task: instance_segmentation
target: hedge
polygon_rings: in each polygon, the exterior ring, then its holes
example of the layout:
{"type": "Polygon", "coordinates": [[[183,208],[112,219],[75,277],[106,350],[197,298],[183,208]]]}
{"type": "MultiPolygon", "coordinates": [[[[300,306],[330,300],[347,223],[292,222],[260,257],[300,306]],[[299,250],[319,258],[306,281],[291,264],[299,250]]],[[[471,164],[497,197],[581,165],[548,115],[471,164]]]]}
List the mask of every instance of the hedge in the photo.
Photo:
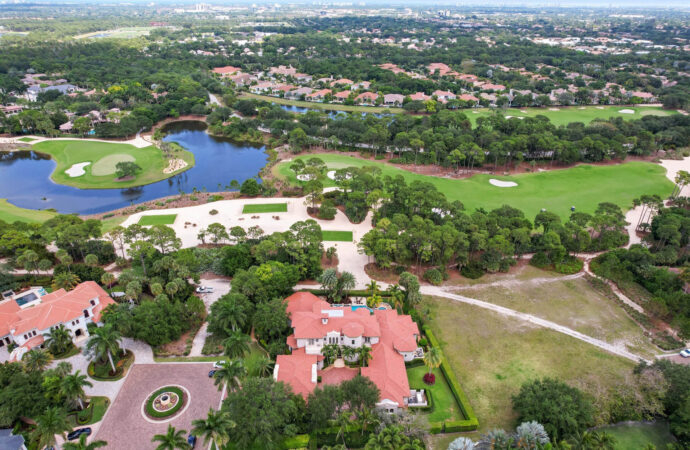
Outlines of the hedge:
{"type": "Polygon", "coordinates": [[[177,413],[181,409],[185,402],[185,395],[180,388],[173,386],[166,386],[156,391],[147,398],[145,408],[147,415],[153,418],[167,418],[177,413]],[[162,412],[156,411],[153,407],[153,401],[158,395],[167,391],[174,393],[178,395],[178,402],[169,410],[162,412]]]}
{"type": "MultiPolygon", "coordinates": [[[[315,433],[316,438],[315,440],[318,447],[326,446],[333,446],[338,444],[342,444],[342,436],[338,437],[340,427],[332,427],[319,430],[315,433]]],[[[348,447],[357,448],[364,447],[369,437],[368,435],[362,435],[360,426],[356,424],[348,425],[345,430],[345,441],[348,447]]]]}
{"type": "Polygon", "coordinates": [[[423,360],[424,359],[415,359],[411,361],[406,361],[405,364],[406,368],[412,368],[422,366],[425,364],[423,360]]]}
{"type": "MultiPolygon", "coordinates": [[[[479,425],[478,420],[464,392],[460,386],[456,376],[442,351],[441,352],[442,357],[440,368],[447,381],[450,388],[466,420],[452,421],[446,421],[443,425],[443,429],[445,433],[464,431],[473,431],[477,429],[479,425]]],[[[431,346],[441,350],[441,348],[433,333],[428,325],[424,325],[423,329],[428,339],[431,346]]]]}
{"type": "MultiPolygon", "coordinates": [[[[350,291],[345,291],[345,295],[349,297],[370,297],[372,294],[370,290],[348,290],[350,291]]],[[[326,296],[330,292],[322,289],[305,289],[301,291],[309,292],[315,295],[320,296],[326,296]]],[[[381,297],[390,297],[390,293],[387,291],[379,291],[378,294],[381,297]]]]}
{"type": "Polygon", "coordinates": [[[308,448],[311,436],[308,434],[303,434],[301,435],[297,435],[284,439],[281,447],[285,450],[308,448]]]}

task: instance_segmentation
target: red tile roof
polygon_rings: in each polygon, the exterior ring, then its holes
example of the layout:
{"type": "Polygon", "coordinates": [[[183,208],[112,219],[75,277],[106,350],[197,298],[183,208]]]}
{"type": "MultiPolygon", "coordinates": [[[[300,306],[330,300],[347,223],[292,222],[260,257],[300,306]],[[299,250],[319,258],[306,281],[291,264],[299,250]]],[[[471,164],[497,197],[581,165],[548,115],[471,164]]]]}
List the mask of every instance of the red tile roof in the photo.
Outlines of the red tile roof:
{"type": "Polygon", "coordinates": [[[288,355],[278,355],[276,361],[276,373],[275,375],[276,381],[283,382],[291,386],[294,393],[301,395],[306,399],[316,386],[316,373],[317,355],[307,355],[303,349],[299,349],[288,355]],[[314,373],[312,378],[312,370],[314,373]]]}
{"type": "Polygon", "coordinates": [[[367,100],[374,101],[378,98],[378,94],[371,92],[365,92],[360,94],[354,99],[357,100],[367,100]]]}
{"type": "Polygon", "coordinates": [[[232,74],[240,71],[241,69],[236,67],[230,66],[226,66],[222,67],[218,67],[213,69],[213,72],[219,74],[232,74]]]}
{"type": "Polygon", "coordinates": [[[343,99],[343,100],[348,98],[351,92],[352,91],[340,91],[342,92],[338,92],[332,96],[339,99],[343,99]]]}
{"type": "Polygon", "coordinates": [[[361,374],[371,379],[380,391],[380,400],[387,399],[396,402],[401,407],[405,407],[404,397],[409,397],[410,389],[403,357],[389,346],[383,343],[374,346],[372,350],[372,356],[368,367],[361,368],[361,374]]]}
{"type": "Polygon", "coordinates": [[[11,329],[10,325],[14,324],[15,322],[19,320],[17,314],[21,309],[17,303],[12,299],[0,303],[0,336],[3,336],[9,334],[11,329]]]}

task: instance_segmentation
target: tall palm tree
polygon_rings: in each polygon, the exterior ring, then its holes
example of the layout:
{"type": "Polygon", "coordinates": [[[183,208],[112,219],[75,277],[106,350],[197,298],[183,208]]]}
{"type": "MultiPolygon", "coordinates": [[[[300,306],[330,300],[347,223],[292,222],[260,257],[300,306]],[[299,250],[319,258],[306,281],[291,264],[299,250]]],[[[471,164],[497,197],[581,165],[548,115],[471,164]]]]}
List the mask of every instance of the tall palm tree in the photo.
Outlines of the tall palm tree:
{"type": "Polygon", "coordinates": [[[431,347],[424,355],[424,362],[429,370],[428,374],[431,374],[434,368],[440,367],[442,360],[442,356],[440,351],[435,347],[431,347]]]}
{"type": "Polygon", "coordinates": [[[113,360],[112,355],[117,353],[120,349],[121,341],[121,334],[110,324],[106,325],[95,329],[92,333],[87,343],[86,348],[89,355],[102,361],[106,358],[109,360],[113,373],[117,372],[113,360]]]}
{"type": "Polygon", "coordinates": [[[84,409],[84,405],[83,401],[86,395],[84,391],[85,386],[93,387],[92,383],[88,381],[87,376],[80,373],[79,369],[73,374],[64,376],[60,383],[60,391],[70,404],[78,404],[81,411],[84,409]]]}
{"type": "Polygon", "coordinates": [[[199,437],[203,437],[205,446],[212,441],[219,450],[229,442],[229,430],[235,427],[236,423],[230,419],[226,411],[216,411],[210,408],[206,419],[197,419],[192,421],[193,428],[191,433],[195,436],[199,437]]]}
{"type": "Polygon", "coordinates": [[[379,287],[378,283],[374,280],[371,280],[370,283],[367,284],[367,291],[371,293],[371,295],[374,295],[378,293],[379,291],[379,287]]]}
{"type": "Polygon", "coordinates": [[[236,389],[241,387],[241,379],[245,377],[247,372],[241,360],[235,359],[233,360],[227,361],[221,364],[220,368],[214,373],[214,383],[217,385],[219,390],[225,385],[231,390],[236,389]]]}
{"type": "Polygon", "coordinates": [[[249,336],[239,331],[235,331],[230,334],[223,342],[224,352],[225,355],[231,358],[238,358],[243,356],[249,352],[249,336]]]}
{"type": "Polygon", "coordinates": [[[359,361],[361,367],[363,367],[367,366],[372,357],[371,351],[372,351],[371,347],[370,347],[366,345],[362,345],[361,347],[357,349],[357,353],[359,361]]]}
{"type": "Polygon", "coordinates": [[[602,431],[597,431],[592,433],[592,437],[589,448],[593,450],[613,450],[616,446],[616,438],[609,433],[602,431]]]}
{"type": "Polygon", "coordinates": [[[51,329],[45,342],[46,345],[53,355],[60,355],[65,353],[72,345],[72,340],[71,331],[62,324],[51,329]]]}
{"type": "Polygon", "coordinates": [[[156,434],[152,439],[152,443],[159,443],[155,450],[186,450],[190,448],[190,446],[187,442],[186,436],[186,430],[176,430],[176,428],[169,424],[166,434],[156,434]]]}
{"type": "Polygon", "coordinates": [[[405,296],[405,292],[401,289],[399,285],[393,283],[388,289],[390,296],[390,301],[395,309],[401,312],[402,308],[404,304],[405,296]]]}
{"type": "Polygon", "coordinates": [[[66,361],[62,361],[57,364],[57,365],[55,369],[55,374],[61,377],[64,377],[70,374],[72,370],[72,364],[66,361]]]}
{"type": "Polygon", "coordinates": [[[43,370],[51,363],[52,359],[51,355],[46,351],[42,349],[33,349],[28,352],[22,357],[22,362],[25,368],[28,372],[41,371],[43,370]]]}
{"type": "Polygon", "coordinates": [[[268,377],[272,372],[273,366],[273,362],[268,356],[263,355],[258,357],[251,360],[251,369],[247,371],[253,376],[264,377],[268,377]]]}
{"type": "Polygon", "coordinates": [[[80,281],[79,277],[76,274],[69,272],[54,275],[53,281],[51,286],[53,290],[65,289],[67,291],[72,290],[80,281]]]}
{"type": "Polygon", "coordinates": [[[352,359],[356,356],[358,356],[358,349],[348,346],[342,346],[340,349],[342,356],[345,360],[352,361],[352,359]]]}
{"type": "Polygon", "coordinates": [[[57,407],[52,407],[46,409],[42,415],[37,418],[36,423],[36,427],[31,434],[33,440],[35,440],[39,448],[51,447],[56,445],[56,435],[61,435],[64,440],[65,433],[71,430],[65,410],[57,407]]]}
{"type": "Polygon", "coordinates": [[[338,432],[336,436],[336,441],[342,437],[343,445],[346,445],[346,441],[345,441],[347,429],[351,422],[352,412],[347,410],[340,413],[336,418],[336,422],[338,426],[338,432]]]}
{"type": "Polygon", "coordinates": [[[322,347],[321,353],[325,358],[327,366],[328,365],[332,364],[335,359],[339,356],[340,350],[338,346],[334,344],[327,344],[322,347]]]}
{"type": "Polygon", "coordinates": [[[80,434],[78,443],[68,442],[63,444],[62,447],[63,450],[94,450],[100,447],[103,447],[107,445],[107,442],[100,440],[87,443],[88,436],[85,434],[80,434]]]}
{"type": "Polygon", "coordinates": [[[112,273],[108,272],[104,272],[101,277],[100,281],[106,288],[110,288],[114,282],[115,281],[115,277],[112,273]]]}
{"type": "Polygon", "coordinates": [[[247,323],[247,316],[246,312],[238,302],[230,300],[228,301],[221,301],[214,305],[213,311],[214,317],[214,322],[221,325],[225,329],[227,333],[240,330],[247,323]]]}

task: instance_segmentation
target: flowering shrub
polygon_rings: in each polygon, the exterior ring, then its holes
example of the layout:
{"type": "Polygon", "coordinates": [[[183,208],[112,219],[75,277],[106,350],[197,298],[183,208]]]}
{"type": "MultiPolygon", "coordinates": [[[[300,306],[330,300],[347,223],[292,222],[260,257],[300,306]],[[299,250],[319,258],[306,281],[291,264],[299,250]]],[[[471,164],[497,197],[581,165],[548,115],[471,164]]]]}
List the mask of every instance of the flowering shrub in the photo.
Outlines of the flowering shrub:
{"type": "Polygon", "coordinates": [[[423,380],[427,385],[431,385],[435,384],[435,375],[432,373],[426,373],[423,378],[423,380]]]}

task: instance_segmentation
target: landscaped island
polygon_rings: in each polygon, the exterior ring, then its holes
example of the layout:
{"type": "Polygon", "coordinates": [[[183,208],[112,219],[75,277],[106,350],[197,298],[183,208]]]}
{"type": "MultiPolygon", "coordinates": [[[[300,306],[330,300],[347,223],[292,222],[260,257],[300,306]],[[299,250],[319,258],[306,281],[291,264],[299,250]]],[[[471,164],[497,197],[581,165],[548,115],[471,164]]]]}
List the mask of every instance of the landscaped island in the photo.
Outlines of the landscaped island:
{"type": "Polygon", "coordinates": [[[177,150],[171,159],[181,159],[188,164],[175,172],[165,173],[165,169],[169,166],[169,158],[158,148],[154,146],[138,148],[130,144],[80,140],[50,140],[40,142],[33,145],[33,150],[49,155],[56,161],[57,165],[50,177],[54,182],[83,189],[110,189],[125,188],[150,184],[170,177],[194,166],[194,154],[186,150],[177,150]],[[135,174],[117,179],[117,163],[135,163],[139,168],[135,174]]]}

